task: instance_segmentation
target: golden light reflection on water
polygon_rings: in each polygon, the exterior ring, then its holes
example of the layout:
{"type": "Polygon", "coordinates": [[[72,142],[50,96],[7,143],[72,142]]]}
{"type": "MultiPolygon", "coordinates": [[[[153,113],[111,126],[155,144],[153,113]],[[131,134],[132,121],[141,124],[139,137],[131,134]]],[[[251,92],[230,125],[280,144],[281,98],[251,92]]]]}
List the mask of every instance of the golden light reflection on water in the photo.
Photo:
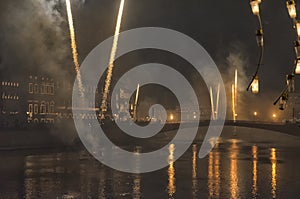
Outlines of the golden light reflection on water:
{"type": "Polygon", "coordinates": [[[168,159],[169,163],[168,174],[168,190],[169,198],[173,198],[174,193],[176,192],[175,179],[175,174],[174,161],[174,157],[175,145],[173,144],[172,143],[169,147],[169,155],[168,159]]]}
{"type": "MultiPolygon", "coordinates": [[[[133,192],[133,199],[140,199],[141,197],[141,178],[140,174],[136,174],[134,175],[133,184],[133,188],[132,186],[133,192]]],[[[136,147],[134,151],[135,155],[139,156],[141,152],[141,147],[136,147]]],[[[137,166],[138,171],[140,168],[140,159],[138,159],[137,166]]]]}
{"type": "Polygon", "coordinates": [[[272,168],[271,174],[272,178],[271,181],[272,191],[271,191],[273,199],[274,198],[276,198],[276,194],[277,182],[277,161],[276,150],[277,149],[273,148],[272,147],[270,157],[272,168]]]}
{"type": "Polygon", "coordinates": [[[218,144],[216,144],[215,149],[209,153],[208,164],[208,184],[209,198],[219,198],[220,194],[220,155],[218,151],[218,144]]]}
{"type": "Polygon", "coordinates": [[[256,199],[257,197],[257,146],[252,146],[252,152],[253,166],[252,175],[253,173],[253,178],[252,193],[253,197],[251,198],[256,199]]]}
{"type": "Polygon", "coordinates": [[[140,199],[141,197],[141,178],[139,174],[135,174],[137,175],[134,175],[133,186],[133,198],[136,199],[140,199]]]}
{"type": "Polygon", "coordinates": [[[192,147],[192,188],[193,198],[197,198],[198,187],[197,170],[197,146],[194,144],[192,147]]]}
{"type": "Polygon", "coordinates": [[[239,193],[238,181],[237,170],[237,156],[239,151],[238,150],[237,140],[233,139],[232,142],[231,146],[229,150],[230,150],[230,191],[231,197],[232,199],[236,199],[238,197],[239,193]]]}

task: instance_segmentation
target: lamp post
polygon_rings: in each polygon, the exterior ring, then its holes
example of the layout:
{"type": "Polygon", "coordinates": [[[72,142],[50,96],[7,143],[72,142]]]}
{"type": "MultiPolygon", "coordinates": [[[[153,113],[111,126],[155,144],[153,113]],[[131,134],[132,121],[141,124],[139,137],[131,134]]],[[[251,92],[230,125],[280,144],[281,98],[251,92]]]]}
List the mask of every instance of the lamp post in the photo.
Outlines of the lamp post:
{"type": "Polygon", "coordinates": [[[258,17],[257,18],[259,23],[259,28],[256,32],[256,38],[258,46],[260,49],[260,53],[256,70],[246,90],[249,91],[250,87],[252,92],[252,93],[257,94],[259,91],[259,82],[258,73],[260,68],[262,64],[264,52],[264,37],[262,24],[259,7],[261,0],[251,0],[250,3],[253,14],[258,17]]]}
{"type": "Polygon", "coordinates": [[[296,5],[294,0],[287,0],[286,4],[289,16],[293,21],[296,34],[296,40],[294,44],[295,56],[296,59],[294,65],[293,70],[291,74],[286,75],[286,86],[279,96],[275,101],[273,104],[276,105],[279,101],[279,109],[281,110],[285,110],[287,105],[288,97],[288,93],[294,93],[295,91],[295,74],[300,74],[300,39],[299,41],[300,35],[300,21],[296,20],[297,14],[296,9],[296,5]]]}

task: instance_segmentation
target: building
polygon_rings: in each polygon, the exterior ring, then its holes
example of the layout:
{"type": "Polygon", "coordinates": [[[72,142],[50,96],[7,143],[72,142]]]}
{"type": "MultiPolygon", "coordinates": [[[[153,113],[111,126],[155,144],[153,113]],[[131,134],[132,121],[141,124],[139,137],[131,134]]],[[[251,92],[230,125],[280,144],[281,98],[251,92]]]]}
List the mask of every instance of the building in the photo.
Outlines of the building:
{"type": "Polygon", "coordinates": [[[26,98],[27,98],[27,107],[28,107],[26,112],[27,116],[27,123],[42,124],[54,123],[57,114],[55,106],[56,105],[55,86],[53,78],[46,76],[36,76],[30,75],[28,78],[28,86],[26,98]]]}
{"type": "Polygon", "coordinates": [[[17,127],[22,126],[24,119],[25,119],[24,114],[22,103],[22,96],[20,96],[20,92],[21,88],[20,84],[18,81],[8,80],[3,80],[1,81],[0,82],[0,91],[1,95],[0,102],[0,127],[17,127]]]}

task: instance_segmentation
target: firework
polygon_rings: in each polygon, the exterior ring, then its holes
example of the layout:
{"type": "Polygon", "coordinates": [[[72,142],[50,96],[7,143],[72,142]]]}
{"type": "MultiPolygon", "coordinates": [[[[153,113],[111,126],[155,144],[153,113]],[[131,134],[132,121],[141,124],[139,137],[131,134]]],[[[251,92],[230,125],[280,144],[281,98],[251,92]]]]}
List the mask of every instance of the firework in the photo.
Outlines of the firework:
{"type": "Polygon", "coordinates": [[[105,85],[103,95],[101,107],[102,113],[102,119],[104,116],[104,114],[107,110],[107,100],[109,89],[111,82],[112,74],[114,65],[113,62],[114,62],[117,48],[120,30],[120,26],[121,26],[123,12],[125,0],[121,0],[118,14],[116,27],[115,30],[113,41],[113,43],[110,56],[108,69],[107,76],[105,81],[105,85]]]}
{"type": "Polygon", "coordinates": [[[80,69],[78,59],[78,55],[76,42],[74,26],[73,22],[73,18],[72,13],[70,0],[66,0],[66,4],[68,19],[69,24],[70,36],[72,52],[73,60],[75,68],[76,73],[77,75],[77,79],[78,83],[79,91],[81,93],[82,97],[84,92],[83,85],[81,79],[80,69]]]}

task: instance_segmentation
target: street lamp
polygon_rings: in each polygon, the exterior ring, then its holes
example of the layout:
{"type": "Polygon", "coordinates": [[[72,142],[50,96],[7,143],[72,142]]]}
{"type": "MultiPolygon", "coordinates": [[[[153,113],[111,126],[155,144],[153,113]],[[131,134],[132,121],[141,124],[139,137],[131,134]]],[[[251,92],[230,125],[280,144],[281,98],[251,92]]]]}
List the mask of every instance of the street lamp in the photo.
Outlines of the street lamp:
{"type": "Polygon", "coordinates": [[[288,74],[290,75],[286,75],[286,80],[288,91],[288,92],[293,93],[295,92],[295,75],[293,74],[288,74]]]}
{"type": "Polygon", "coordinates": [[[295,53],[298,60],[300,57],[300,42],[298,39],[296,42],[295,40],[294,47],[295,53]]]}
{"type": "Polygon", "coordinates": [[[288,95],[289,94],[285,93],[280,97],[279,104],[279,109],[281,110],[285,110],[287,106],[288,96],[288,95]]]}
{"type": "Polygon", "coordinates": [[[295,22],[298,39],[300,36],[300,21],[298,20],[295,22]]]}
{"type": "Polygon", "coordinates": [[[252,93],[257,94],[259,91],[259,79],[257,75],[256,75],[252,83],[251,88],[252,93]]]}
{"type": "Polygon", "coordinates": [[[256,32],[256,39],[258,46],[260,49],[260,54],[257,65],[256,70],[246,90],[249,91],[250,87],[252,92],[252,93],[257,94],[259,91],[259,86],[258,73],[260,68],[262,64],[264,52],[264,37],[263,32],[262,21],[259,12],[259,5],[261,2],[261,0],[250,0],[250,4],[252,9],[253,14],[257,16],[259,24],[259,28],[256,32]]]}
{"type": "Polygon", "coordinates": [[[263,31],[264,30],[261,29],[257,30],[256,35],[256,37],[257,43],[259,47],[263,47],[264,43],[263,35],[263,31]]]}
{"type": "Polygon", "coordinates": [[[255,0],[251,0],[250,3],[252,10],[253,14],[255,15],[259,15],[259,3],[262,1],[255,0]]]}
{"type": "Polygon", "coordinates": [[[286,2],[286,7],[287,5],[288,12],[290,16],[290,18],[295,19],[297,14],[296,13],[296,6],[294,0],[290,0],[286,2]]]}
{"type": "Polygon", "coordinates": [[[300,59],[298,59],[296,64],[295,73],[295,74],[300,75],[300,59]]]}

